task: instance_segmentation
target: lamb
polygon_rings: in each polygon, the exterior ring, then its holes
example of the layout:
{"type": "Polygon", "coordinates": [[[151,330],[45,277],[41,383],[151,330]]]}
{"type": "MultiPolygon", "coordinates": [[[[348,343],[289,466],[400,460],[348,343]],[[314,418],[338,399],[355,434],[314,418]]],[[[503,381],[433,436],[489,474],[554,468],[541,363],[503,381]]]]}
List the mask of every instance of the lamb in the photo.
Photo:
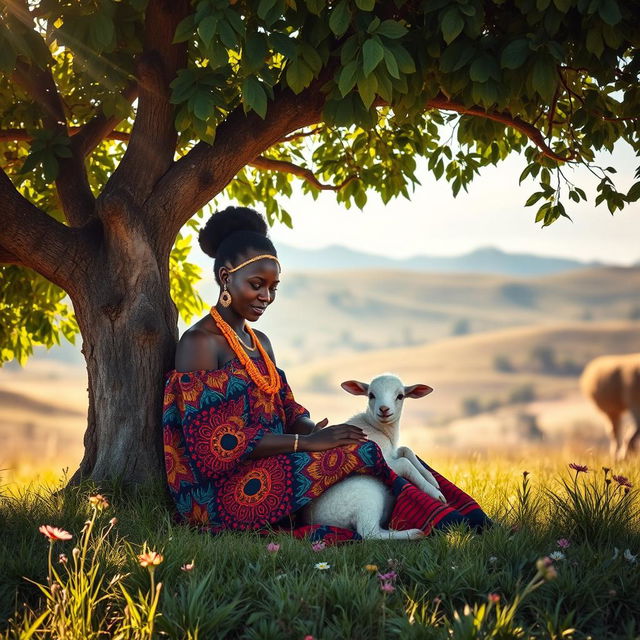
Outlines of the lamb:
{"type": "Polygon", "coordinates": [[[610,420],[610,455],[617,461],[624,460],[629,452],[636,453],[640,439],[640,353],[622,355],[609,355],[597,357],[587,364],[580,379],[580,384],[583,394],[593,400],[596,405],[610,420]],[[635,423],[635,431],[626,443],[621,422],[622,415],[629,409],[635,423]]]}
{"type": "MultiPolygon", "coordinates": [[[[400,420],[404,398],[418,398],[428,395],[434,389],[424,384],[405,386],[396,375],[384,374],[375,378],[368,384],[353,380],[345,381],[340,386],[353,395],[367,395],[369,399],[366,411],[355,415],[345,422],[361,427],[369,439],[378,444],[387,463],[398,475],[405,478],[429,495],[445,503],[445,499],[434,476],[421,464],[411,449],[405,446],[398,447],[400,420]]],[[[380,525],[389,519],[393,504],[391,490],[379,480],[370,476],[353,475],[331,487],[302,510],[303,521],[309,524],[325,524],[355,529],[364,539],[416,539],[424,536],[420,528],[403,531],[385,530],[380,525]]]]}

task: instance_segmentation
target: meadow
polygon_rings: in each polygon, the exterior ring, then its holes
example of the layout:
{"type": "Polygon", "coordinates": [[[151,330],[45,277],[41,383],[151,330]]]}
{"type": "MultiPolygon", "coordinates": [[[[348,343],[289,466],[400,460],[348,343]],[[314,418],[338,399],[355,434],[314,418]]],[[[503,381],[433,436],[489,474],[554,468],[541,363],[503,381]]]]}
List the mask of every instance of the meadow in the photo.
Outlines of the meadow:
{"type": "Polygon", "coordinates": [[[63,491],[64,478],[56,483],[4,485],[0,492],[0,616],[3,639],[177,638],[313,639],[356,638],[476,639],[483,638],[640,639],[640,508],[637,467],[632,460],[605,471],[607,459],[593,452],[573,461],[564,453],[523,449],[500,455],[453,456],[430,459],[430,463],[474,496],[496,523],[479,536],[460,526],[414,542],[360,542],[324,547],[277,533],[265,537],[250,533],[211,536],[173,523],[163,493],[143,488],[132,494],[115,487],[85,486],[63,491]],[[71,533],[72,539],[51,541],[38,529],[47,524],[71,533]],[[586,472],[568,467],[573,462],[586,465],[586,472]]]}

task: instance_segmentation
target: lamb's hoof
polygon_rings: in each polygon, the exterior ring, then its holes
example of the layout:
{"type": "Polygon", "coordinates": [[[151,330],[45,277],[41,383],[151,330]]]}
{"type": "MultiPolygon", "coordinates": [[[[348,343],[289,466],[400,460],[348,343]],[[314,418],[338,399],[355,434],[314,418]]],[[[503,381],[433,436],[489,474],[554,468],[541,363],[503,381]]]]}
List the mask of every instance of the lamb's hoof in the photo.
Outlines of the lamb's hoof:
{"type": "Polygon", "coordinates": [[[417,529],[410,529],[403,532],[406,534],[408,540],[415,540],[420,539],[426,537],[425,533],[421,530],[416,528],[417,529]]]}

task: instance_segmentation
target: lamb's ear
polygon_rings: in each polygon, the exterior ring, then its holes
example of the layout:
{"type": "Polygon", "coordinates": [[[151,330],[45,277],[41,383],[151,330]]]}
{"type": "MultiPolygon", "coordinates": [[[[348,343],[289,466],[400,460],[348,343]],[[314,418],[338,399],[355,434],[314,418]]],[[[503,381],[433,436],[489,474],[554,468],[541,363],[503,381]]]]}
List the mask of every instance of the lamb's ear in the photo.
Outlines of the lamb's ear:
{"type": "Polygon", "coordinates": [[[341,387],[346,391],[354,395],[367,395],[369,386],[368,384],[354,380],[349,380],[341,383],[341,387]]]}
{"type": "Polygon", "coordinates": [[[432,392],[433,388],[423,384],[414,384],[416,385],[404,386],[404,393],[405,397],[416,398],[420,398],[425,396],[432,392]]]}

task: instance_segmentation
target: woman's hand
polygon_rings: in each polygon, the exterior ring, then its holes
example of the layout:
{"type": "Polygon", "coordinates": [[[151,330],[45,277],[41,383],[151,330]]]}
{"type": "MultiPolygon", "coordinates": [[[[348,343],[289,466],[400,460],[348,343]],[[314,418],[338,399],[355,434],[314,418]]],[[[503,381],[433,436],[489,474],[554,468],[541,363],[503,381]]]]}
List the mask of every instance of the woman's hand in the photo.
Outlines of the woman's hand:
{"type": "Polygon", "coordinates": [[[327,426],[327,418],[316,424],[316,429],[313,433],[300,437],[300,450],[314,452],[318,452],[341,446],[353,444],[360,444],[368,440],[363,430],[359,427],[347,424],[342,424],[327,426]]]}

